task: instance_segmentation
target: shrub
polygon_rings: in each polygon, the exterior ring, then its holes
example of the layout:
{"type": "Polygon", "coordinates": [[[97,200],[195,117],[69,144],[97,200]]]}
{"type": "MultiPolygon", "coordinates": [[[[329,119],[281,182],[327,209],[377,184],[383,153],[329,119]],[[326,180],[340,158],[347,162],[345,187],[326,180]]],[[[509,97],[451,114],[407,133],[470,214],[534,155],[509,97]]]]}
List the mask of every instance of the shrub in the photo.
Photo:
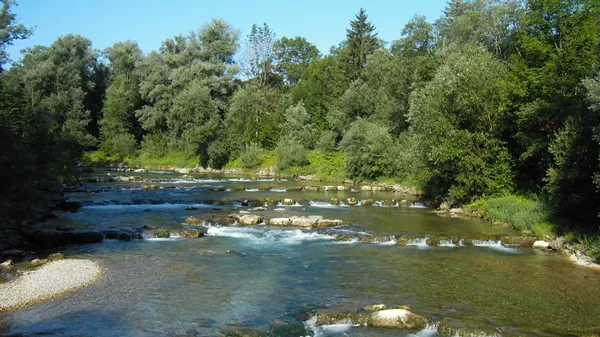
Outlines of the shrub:
{"type": "Polygon", "coordinates": [[[360,119],[352,123],[351,127],[342,140],[340,146],[344,151],[345,160],[348,176],[353,179],[375,180],[381,177],[392,176],[397,168],[396,153],[396,147],[386,128],[380,126],[376,124],[360,119]]]}
{"type": "Polygon", "coordinates": [[[241,166],[246,169],[252,169],[256,168],[263,162],[264,158],[264,150],[258,146],[254,145],[250,145],[241,153],[238,159],[241,166]]]}
{"type": "Polygon", "coordinates": [[[307,151],[303,145],[297,140],[283,138],[279,143],[275,151],[276,161],[278,169],[284,170],[290,167],[298,167],[305,166],[309,164],[307,157],[307,151]]]}
{"type": "Polygon", "coordinates": [[[337,134],[335,132],[326,130],[328,131],[323,131],[317,142],[316,147],[319,150],[324,153],[331,153],[335,151],[336,149],[337,138],[337,134]]]}
{"type": "Polygon", "coordinates": [[[137,155],[138,149],[137,141],[133,135],[129,133],[121,133],[123,134],[118,134],[104,140],[101,145],[100,148],[102,151],[111,156],[116,156],[122,159],[128,156],[133,156],[137,155]]]}

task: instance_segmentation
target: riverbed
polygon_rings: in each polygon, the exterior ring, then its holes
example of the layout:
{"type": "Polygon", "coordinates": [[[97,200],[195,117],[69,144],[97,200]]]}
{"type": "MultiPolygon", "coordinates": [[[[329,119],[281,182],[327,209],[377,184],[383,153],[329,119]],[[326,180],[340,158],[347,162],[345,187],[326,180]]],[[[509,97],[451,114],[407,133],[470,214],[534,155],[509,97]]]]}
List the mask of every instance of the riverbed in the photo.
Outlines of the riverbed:
{"type": "MultiPolygon", "coordinates": [[[[98,230],[139,228],[150,225],[170,229],[185,228],[184,221],[189,215],[205,221],[206,236],[192,239],[174,236],[127,241],[107,240],[97,244],[68,246],[60,250],[70,258],[85,258],[98,262],[104,269],[102,280],[89,287],[35,306],[0,314],[0,334],[64,336],[217,336],[243,332],[262,335],[325,336],[437,336],[440,322],[453,322],[454,326],[492,335],[562,336],[600,334],[600,271],[575,266],[563,256],[503,243],[501,238],[520,235],[507,228],[497,227],[475,219],[440,218],[415,197],[387,191],[362,191],[350,187],[345,191],[305,191],[302,186],[327,184],[300,182],[289,179],[267,179],[179,174],[161,171],[137,174],[147,182],[122,182],[88,183],[66,193],[70,200],[82,203],[83,207],[76,213],[59,212],[57,218],[38,224],[40,228],[66,227],[98,230]],[[348,321],[318,328],[310,318],[322,311],[351,312],[380,302],[390,307],[401,305],[429,319],[430,325],[422,331],[399,331],[358,326],[348,321]],[[265,225],[241,226],[220,223],[217,219],[261,205],[267,210],[250,212],[257,215],[277,217],[320,215],[327,219],[341,219],[345,225],[323,228],[273,227],[265,225]],[[284,206],[280,201],[293,198],[295,204],[284,206]],[[347,205],[347,198],[357,199],[357,205],[347,205]],[[362,205],[362,200],[371,200],[373,205],[362,205]],[[332,197],[342,202],[331,206],[332,197]],[[399,237],[410,237],[399,245],[399,237]]],[[[96,175],[117,174],[109,171],[96,171],[96,175]]]]}

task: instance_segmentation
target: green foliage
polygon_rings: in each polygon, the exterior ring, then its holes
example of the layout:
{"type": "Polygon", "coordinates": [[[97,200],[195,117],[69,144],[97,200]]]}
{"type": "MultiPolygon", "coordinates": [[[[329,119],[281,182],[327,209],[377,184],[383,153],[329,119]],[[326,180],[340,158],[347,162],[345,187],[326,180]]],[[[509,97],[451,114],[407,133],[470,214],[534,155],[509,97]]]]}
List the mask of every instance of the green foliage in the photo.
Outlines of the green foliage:
{"type": "Polygon", "coordinates": [[[276,161],[278,169],[283,170],[292,167],[298,167],[305,166],[310,163],[307,158],[307,151],[304,145],[295,139],[283,138],[279,143],[275,151],[276,161]]]}
{"type": "Polygon", "coordinates": [[[186,154],[181,152],[169,152],[162,156],[158,156],[150,155],[146,152],[142,152],[140,156],[133,158],[126,158],[128,164],[135,166],[144,167],[154,167],[158,168],[160,167],[183,168],[193,168],[197,166],[200,161],[200,157],[190,157],[186,154]]]}
{"type": "Polygon", "coordinates": [[[117,134],[109,138],[107,138],[101,143],[100,149],[104,152],[120,158],[124,158],[128,156],[135,156],[138,151],[138,145],[136,140],[134,136],[126,133],[117,134]]]}
{"type": "Polygon", "coordinates": [[[486,220],[507,223],[511,225],[520,231],[527,230],[533,231],[536,235],[552,233],[554,230],[553,225],[549,224],[550,216],[550,209],[545,201],[538,199],[530,199],[522,196],[508,195],[507,196],[482,200],[473,203],[467,206],[468,209],[478,212],[483,215],[486,220]]]}
{"type": "Polygon", "coordinates": [[[391,137],[385,128],[361,119],[353,123],[348,131],[344,136],[340,144],[340,148],[344,151],[345,160],[348,176],[353,179],[368,180],[374,180],[380,177],[388,177],[393,176],[397,168],[396,154],[397,149],[391,137]]]}
{"type": "Polygon", "coordinates": [[[240,164],[242,168],[249,169],[253,169],[258,167],[262,163],[265,158],[265,151],[259,147],[254,145],[250,145],[241,153],[238,159],[240,164]]]}
{"type": "Polygon", "coordinates": [[[320,57],[320,53],[316,46],[308,42],[305,38],[301,37],[291,38],[283,37],[275,42],[273,47],[275,56],[276,68],[277,73],[283,77],[284,83],[291,86],[296,85],[306,70],[312,62],[320,57]]]}
{"type": "Polygon", "coordinates": [[[408,116],[413,141],[420,160],[426,169],[419,177],[424,183],[426,193],[433,195],[449,195],[457,202],[468,202],[477,196],[487,196],[500,195],[511,191],[513,187],[513,174],[510,154],[500,139],[506,93],[505,80],[506,69],[487,52],[477,47],[469,46],[463,49],[445,49],[445,61],[437,71],[433,80],[412,93],[410,100],[411,107],[408,116]]]}
{"type": "Polygon", "coordinates": [[[279,92],[273,89],[259,86],[254,84],[250,84],[236,92],[231,101],[231,105],[225,123],[233,140],[232,142],[238,144],[252,144],[269,149],[274,147],[278,140],[279,136],[279,127],[283,121],[282,100],[279,92]]]}
{"type": "Polygon", "coordinates": [[[374,26],[371,22],[367,21],[368,17],[365,10],[361,8],[355,19],[350,22],[351,26],[346,32],[347,39],[346,42],[348,54],[347,53],[348,62],[351,66],[350,71],[351,71],[350,78],[353,80],[358,78],[361,69],[366,65],[368,56],[381,47],[381,42],[377,37],[377,33],[374,26]]]}
{"type": "Polygon", "coordinates": [[[318,140],[316,145],[316,149],[320,150],[323,153],[331,153],[336,151],[337,147],[337,135],[335,132],[331,131],[323,131],[320,136],[318,140]]]}
{"type": "Polygon", "coordinates": [[[16,0],[2,0],[2,7],[0,10],[0,31],[2,32],[0,35],[0,73],[2,70],[2,65],[5,64],[8,59],[8,55],[5,50],[8,46],[12,45],[15,40],[21,40],[29,38],[32,34],[32,29],[17,23],[16,15],[11,11],[12,7],[16,5],[16,0]]]}
{"type": "Polygon", "coordinates": [[[315,128],[310,118],[305,109],[302,100],[296,106],[292,106],[287,109],[285,113],[285,121],[282,125],[282,133],[284,138],[300,144],[306,148],[310,148],[314,147],[315,137],[315,128]]]}
{"type": "Polygon", "coordinates": [[[306,174],[314,174],[318,179],[338,181],[344,181],[347,175],[346,170],[346,166],[343,152],[327,152],[327,153],[317,150],[313,150],[308,153],[307,157],[309,162],[309,166],[305,171],[306,174]]]}

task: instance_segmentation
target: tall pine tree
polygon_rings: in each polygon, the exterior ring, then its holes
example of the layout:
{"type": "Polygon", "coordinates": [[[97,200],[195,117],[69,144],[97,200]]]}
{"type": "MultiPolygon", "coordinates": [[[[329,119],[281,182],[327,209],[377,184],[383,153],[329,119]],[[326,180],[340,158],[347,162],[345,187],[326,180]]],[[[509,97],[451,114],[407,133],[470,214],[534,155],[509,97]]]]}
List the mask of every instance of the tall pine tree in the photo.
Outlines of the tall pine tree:
{"type": "Polygon", "coordinates": [[[361,8],[355,19],[350,22],[352,28],[346,29],[347,35],[347,41],[346,43],[348,55],[348,62],[350,66],[350,75],[352,79],[356,79],[360,73],[360,71],[366,64],[367,56],[371,54],[377,49],[381,47],[381,44],[375,31],[375,27],[371,22],[367,21],[368,17],[366,13],[365,9],[361,8]]]}

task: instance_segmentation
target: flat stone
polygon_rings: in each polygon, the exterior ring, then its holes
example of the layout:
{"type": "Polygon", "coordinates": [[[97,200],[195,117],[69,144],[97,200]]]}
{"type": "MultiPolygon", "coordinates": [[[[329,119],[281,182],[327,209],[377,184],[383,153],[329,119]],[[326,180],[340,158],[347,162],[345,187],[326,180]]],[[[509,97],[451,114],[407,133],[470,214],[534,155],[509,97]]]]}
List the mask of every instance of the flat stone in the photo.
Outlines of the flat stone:
{"type": "Polygon", "coordinates": [[[427,318],[414,314],[406,309],[389,309],[377,311],[372,313],[369,321],[369,325],[376,327],[406,329],[422,329],[426,327],[428,323],[427,318]]]}
{"type": "Polygon", "coordinates": [[[263,218],[260,216],[255,215],[251,215],[247,214],[242,216],[238,219],[238,223],[242,225],[257,225],[262,222],[263,218]]]}
{"type": "Polygon", "coordinates": [[[281,217],[282,218],[271,218],[268,222],[269,225],[276,226],[287,226],[291,224],[291,220],[289,218],[285,218],[281,217]]]}

